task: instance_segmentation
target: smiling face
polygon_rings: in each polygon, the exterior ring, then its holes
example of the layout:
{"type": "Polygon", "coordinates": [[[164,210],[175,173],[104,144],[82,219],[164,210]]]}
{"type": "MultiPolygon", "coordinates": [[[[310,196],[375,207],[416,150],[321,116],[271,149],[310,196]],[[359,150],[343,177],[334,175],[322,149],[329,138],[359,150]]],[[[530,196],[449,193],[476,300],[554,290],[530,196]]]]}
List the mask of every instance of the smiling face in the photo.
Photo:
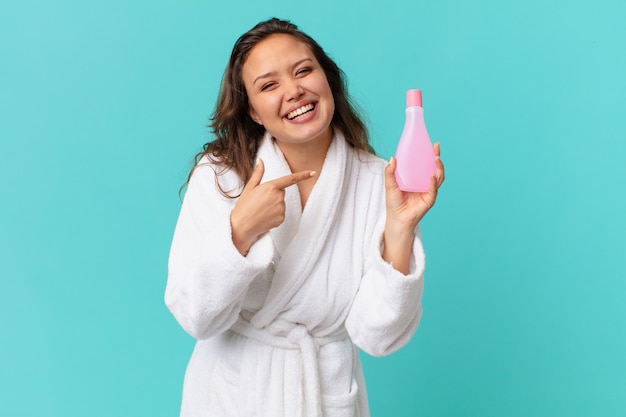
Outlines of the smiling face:
{"type": "Polygon", "coordinates": [[[329,144],[331,137],[330,126],[335,108],[332,93],[324,72],[313,53],[306,44],[289,35],[283,34],[274,34],[261,41],[252,48],[242,68],[242,76],[248,97],[252,119],[263,126],[278,142],[288,146],[302,144],[329,144]]]}

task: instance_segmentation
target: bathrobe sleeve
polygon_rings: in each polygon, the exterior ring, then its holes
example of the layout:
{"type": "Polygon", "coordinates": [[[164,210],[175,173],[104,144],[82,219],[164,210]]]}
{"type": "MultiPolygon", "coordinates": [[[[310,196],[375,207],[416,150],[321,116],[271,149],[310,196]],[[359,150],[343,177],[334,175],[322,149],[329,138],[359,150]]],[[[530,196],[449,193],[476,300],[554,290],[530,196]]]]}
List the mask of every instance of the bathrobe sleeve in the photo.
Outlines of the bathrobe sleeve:
{"type": "Polygon", "coordinates": [[[366,239],[364,272],[357,292],[345,323],[346,328],[353,342],[362,350],[373,356],[382,356],[395,352],[406,344],[415,333],[422,315],[421,301],[423,289],[425,258],[419,226],[416,227],[410,265],[409,274],[405,275],[396,270],[382,258],[384,219],[384,208],[381,208],[383,214],[378,213],[371,239],[366,239]]]}
{"type": "MultiPolygon", "coordinates": [[[[253,279],[268,267],[273,257],[273,246],[268,234],[262,237],[251,247],[246,257],[242,256],[233,244],[230,222],[230,214],[237,199],[230,199],[220,194],[216,184],[215,167],[203,160],[196,168],[189,182],[177,223],[171,247],[168,268],[168,277],[165,294],[165,303],[185,331],[195,338],[201,339],[210,337],[229,328],[237,319],[248,288],[253,279]]],[[[218,177],[227,190],[238,182],[234,173],[228,172],[218,177]]]]}

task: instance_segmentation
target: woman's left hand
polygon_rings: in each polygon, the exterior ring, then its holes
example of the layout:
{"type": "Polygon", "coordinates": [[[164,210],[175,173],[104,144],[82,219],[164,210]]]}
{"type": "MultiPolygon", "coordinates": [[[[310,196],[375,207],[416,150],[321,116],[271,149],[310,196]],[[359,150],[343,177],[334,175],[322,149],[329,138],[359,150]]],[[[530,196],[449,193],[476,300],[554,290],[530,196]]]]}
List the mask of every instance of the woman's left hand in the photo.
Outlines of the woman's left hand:
{"type": "Polygon", "coordinates": [[[437,141],[433,147],[435,155],[436,170],[436,174],[432,175],[428,191],[424,192],[405,192],[399,189],[395,178],[396,160],[393,156],[385,170],[386,205],[388,221],[395,221],[399,226],[403,226],[412,231],[423,217],[435,204],[439,188],[445,180],[444,167],[440,157],[440,145],[437,141]]]}
{"type": "Polygon", "coordinates": [[[396,161],[393,157],[385,169],[386,208],[387,214],[384,235],[384,245],[383,258],[388,262],[393,264],[395,268],[404,273],[408,273],[410,252],[414,236],[414,229],[424,216],[435,204],[439,188],[444,181],[445,177],[443,164],[440,158],[440,145],[437,141],[433,146],[435,155],[436,174],[432,175],[429,189],[425,192],[405,192],[399,189],[395,177],[396,161]]]}

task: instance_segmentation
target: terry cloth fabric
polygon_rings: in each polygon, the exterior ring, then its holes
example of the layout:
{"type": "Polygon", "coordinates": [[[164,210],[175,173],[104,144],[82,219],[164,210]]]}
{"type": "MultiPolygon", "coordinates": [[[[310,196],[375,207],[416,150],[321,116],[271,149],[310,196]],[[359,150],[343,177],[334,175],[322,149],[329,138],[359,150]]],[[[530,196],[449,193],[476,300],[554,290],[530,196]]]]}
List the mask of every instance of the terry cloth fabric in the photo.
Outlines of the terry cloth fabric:
{"type": "MultiPolygon", "coordinates": [[[[406,344],[415,332],[422,314],[421,299],[423,288],[424,254],[418,229],[414,242],[409,275],[402,275],[382,259],[382,235],[385,219],[384,160],[352,149],[341,135],[335,135],[314,188],[303,211],[297,185],[285,189],[286,220],[255,242],[246,257],[242,256],[232,244],[229,215],[238,200],[222,196],[216,187],[217,180],[225,190],[238,191],[243,185],[237,175],[205,159],[200,162],[190,180],[172,242],[165,302],[186,332],[198,339],[185,375],[181,417],[246,416],[275,417],[369,417],[365,384],[357,349],[376,356],[392,353],[406,344]]],[[[290,174],[289,166],[275,141],[266,133],[257,155],[265,164],[264,182],[290,174]]]]}

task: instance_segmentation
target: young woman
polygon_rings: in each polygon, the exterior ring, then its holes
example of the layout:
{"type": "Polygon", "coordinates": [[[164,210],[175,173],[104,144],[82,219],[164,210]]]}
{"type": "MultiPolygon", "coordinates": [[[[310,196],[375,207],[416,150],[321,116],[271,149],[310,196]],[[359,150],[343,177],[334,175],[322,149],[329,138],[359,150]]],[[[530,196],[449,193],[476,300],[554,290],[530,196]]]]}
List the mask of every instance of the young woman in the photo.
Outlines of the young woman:
{"type": "Polygon", "coordinates": [[[181,416],[290,416],[370,416],[358,350],[377,356],[389,354],[404,346],[415,332],[421,316],[424,258],[418,223],[435,202],[438,189],[445,177],[437,143],[435,147],[438,170],[427,193],[405,193],[399,190],[394,177],[395,161],[387,163],[373,154],[365,127],[349,101],[341,71],[313,39],[285,20],[272,19],[258,24],[236,42],[226,70],[211,125],[216,139],[206,145],[191,174],[172,243],[165,302],[183,328],[198,340],[185,375],[181,416]]]}

